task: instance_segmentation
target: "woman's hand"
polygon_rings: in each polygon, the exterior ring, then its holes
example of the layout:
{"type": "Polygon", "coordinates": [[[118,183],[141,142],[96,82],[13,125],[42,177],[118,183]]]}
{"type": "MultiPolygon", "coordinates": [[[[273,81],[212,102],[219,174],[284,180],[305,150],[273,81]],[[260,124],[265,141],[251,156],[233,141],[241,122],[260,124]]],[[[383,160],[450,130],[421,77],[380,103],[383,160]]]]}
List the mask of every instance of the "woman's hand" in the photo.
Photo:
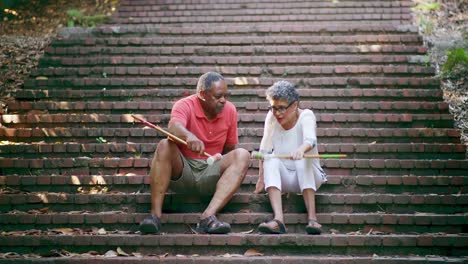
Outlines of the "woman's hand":
{"type": "Polygon", "coordinates": [[[296,151],[291,153],[291,159],[294,160],[299,160],[303,159],[304,155],[304,151],[300,149],[296,150],[296,151]]]}
{"type": "Polygon", "coordinates": [[[254,192],[255,194],[259,194],[263,192],[265,188],[265,185],[263,177],[259,177],[258,182],[257,180],[256,186],[254,192]]]}

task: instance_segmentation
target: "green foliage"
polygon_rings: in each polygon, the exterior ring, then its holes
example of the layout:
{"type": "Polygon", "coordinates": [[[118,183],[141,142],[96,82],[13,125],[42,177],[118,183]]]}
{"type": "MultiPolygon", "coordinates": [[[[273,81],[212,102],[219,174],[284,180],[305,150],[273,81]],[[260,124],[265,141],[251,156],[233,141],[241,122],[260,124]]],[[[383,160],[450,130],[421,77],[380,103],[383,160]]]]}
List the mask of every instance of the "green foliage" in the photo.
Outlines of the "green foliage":
{"type": "Polygon", "coordinates": [[[81,11],[74,9],[70,9],[66,12],[68,17],[67,24],[68,27],[80,26],[83,27],[93,27],[97,25],[105,22],[109,17],[106,15],[98,15],[90,16],[84,15],[81,11]]]}
{"type": "Polygon", "coordinates": [[[433,22],[425,17],[426,16],[419,16],[419,24],[420,26],[422,31],[428,34],[431,34],[434,30],[435,26],[433,22]]]}
{"type": "Polygon", "coordinates": [[[421,3],[415,6],[414,9],[415,11],[419,11],[427,13],[433,11],[435,11],[440,10],[440,6],[441,7],[439,3],[429,2],[423,2],[425,3],[421,3]]]}
{"type": "Polygon", "coordinates": [[[447,58],[446,62],[442,65],[441,70],[441,77],[448,80],[457,81],[461,81],[466,79],[468,75],[468,52],[466,52],[464,48],[451,48],[447,53],[447,58]]]}

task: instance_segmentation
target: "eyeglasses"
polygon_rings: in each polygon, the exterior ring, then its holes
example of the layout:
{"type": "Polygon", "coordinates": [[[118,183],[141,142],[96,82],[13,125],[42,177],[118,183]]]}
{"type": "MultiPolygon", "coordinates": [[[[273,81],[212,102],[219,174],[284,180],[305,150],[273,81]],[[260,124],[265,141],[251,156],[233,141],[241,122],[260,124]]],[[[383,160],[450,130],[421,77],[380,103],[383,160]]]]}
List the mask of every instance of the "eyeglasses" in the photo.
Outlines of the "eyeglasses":
{"type": "Polygon", "coordinates": [[[288,105],[286,107],[284,106],[275,107],[273,106],[269,106],[268,109],[269,110],[273,112],[280,113],[280,114],[285,113],[290,106],[297,101],[294,101],[292,102],[288,105]]]}

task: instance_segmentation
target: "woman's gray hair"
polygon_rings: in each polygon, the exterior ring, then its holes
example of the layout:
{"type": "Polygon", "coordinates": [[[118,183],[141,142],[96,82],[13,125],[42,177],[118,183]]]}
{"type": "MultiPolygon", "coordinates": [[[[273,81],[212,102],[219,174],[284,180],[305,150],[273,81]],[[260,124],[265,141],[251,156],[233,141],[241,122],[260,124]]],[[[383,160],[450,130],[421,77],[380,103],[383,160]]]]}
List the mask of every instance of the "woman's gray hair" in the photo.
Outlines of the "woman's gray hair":
{"type": "Polygon", "coordinates": [[[200,77],[198,81],[196,91],[198,95],[200,91],[208,91],[210,90],[213,83],[218,81],[220,80],[224,80],[224,78],[221,74],[214,72],[207,72],[200,77]]]}
{"type": "Polygon", "coordinates": [[[299,101],[299,95],[294,85],[291,83],[285,80],[280,80],[282,81],[275,82],[272,86],[267,89],[266,94],[267,100],[284,100],[288,102],[289,104],[295,101],[299,101]]]}

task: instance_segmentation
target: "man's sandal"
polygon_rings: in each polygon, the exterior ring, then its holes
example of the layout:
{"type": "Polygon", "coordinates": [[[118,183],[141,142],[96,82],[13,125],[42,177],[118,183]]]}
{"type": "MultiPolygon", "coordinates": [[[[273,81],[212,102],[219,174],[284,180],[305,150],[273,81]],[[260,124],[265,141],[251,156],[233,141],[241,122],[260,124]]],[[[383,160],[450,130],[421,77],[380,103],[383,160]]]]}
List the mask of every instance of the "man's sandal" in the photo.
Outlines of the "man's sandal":
{"type": "Polygon", "coordinates": [[[231,227],[229,223],[224,222],[220,221],[213,215],[200,221],[197,225],[196,230],[198,233],[217,234],[226,234],[230,232],[231,231],[231,227]]]}
{"type": "Polygon", "coordinates": [[[258,230],[263,233],[268,234],[282,234],[286,233],[286,229],[284,224],[280,221],[276,219],[274,219],[267,222],[264,222],[259,225],[258,230]],[[276,223],[276,227],[271,227],[271,224],[275,223],[276,223]]]}
{"type": "Polygon", "coordinates": [[[311,219],[309,219],[308,225],[306,227],[306,232],[309,234],[316,235],[321,234],[322,230],[321,231],[321,227],[319,227],[319,222],[318,224],[317,220],[311,219]]]}
{"type": "Polygon", "coordinates": [[[140,224],[139,229],[142,234],[146,234],[157,233],[160,231],[161,227],[161,223],[160,218],[154,215],[151,215],[143,220],[140,224]]]}

